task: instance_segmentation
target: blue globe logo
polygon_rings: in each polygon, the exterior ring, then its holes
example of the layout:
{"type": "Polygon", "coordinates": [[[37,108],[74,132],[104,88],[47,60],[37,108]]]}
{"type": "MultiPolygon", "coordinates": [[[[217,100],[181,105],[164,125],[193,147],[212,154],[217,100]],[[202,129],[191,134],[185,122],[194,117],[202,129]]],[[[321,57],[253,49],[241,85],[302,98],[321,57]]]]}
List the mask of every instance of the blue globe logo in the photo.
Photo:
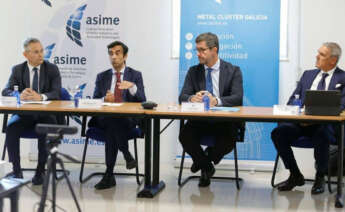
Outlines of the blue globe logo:
{"type": "Polygon", "coordinates": [[[81,47],[83,46],[82,42],[81,41],[81,33],[80,35],[81,22],[80,22],[83,16],[83,12],[87,6],[86,4],[77,9],[70,17],[67,22],[66,29],[67,36],[78,45],[81,47]]]}
{"type": "Polygon", "coordinates": [[[49,60],[52,54],[52,52],[55,46],[55,43],[52,44],[47,46],[46,46],[44,50],[45,54],[44,55],[44,60],[49,60]]]}

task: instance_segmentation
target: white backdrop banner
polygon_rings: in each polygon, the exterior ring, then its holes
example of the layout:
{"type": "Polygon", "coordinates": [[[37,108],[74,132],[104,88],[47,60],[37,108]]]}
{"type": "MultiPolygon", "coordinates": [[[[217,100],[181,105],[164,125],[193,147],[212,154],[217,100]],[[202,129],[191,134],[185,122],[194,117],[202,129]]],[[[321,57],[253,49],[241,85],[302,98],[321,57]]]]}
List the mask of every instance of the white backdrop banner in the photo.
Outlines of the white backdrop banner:
{"type": "MultiPolygon", "coordinates": [[[[69,0],[63,0],[55,1],[51,0],[39,1],[37,0],[31,5],[28,19],[31,20],[31,30],[32,34],[40,39],[45,49],[45,59],[57,65],[60,71],[62,79],[62,86],[66,88],[71,88],[86,83],[86,87],[83,93],[84,97],[93,95],[94,86],[97,73],[110,68],[106,46],[114,40],[121,40],[123,31],[125,31],[125,25],[123,19],[123,7],[126,4],[119,4],[120,1],[108,0],[87,1],[69,0]]],[[[85,139],[81,138],[79,129],[79,133],[72,136],[65,136],[60,146],[60,150],[65,153],[73,155],[80,158],[83,150],[85,139]]],[[[104,161],[104,144],[100,142],[90,140],[88,152],[88,159],[94,161],[104,161]]],[[[34,144],[31,149],[31,156],[36,156],[37,148],[34,144]]],[[[80,126],[75,120],[71,120],[70,125],[80,126]]]]}

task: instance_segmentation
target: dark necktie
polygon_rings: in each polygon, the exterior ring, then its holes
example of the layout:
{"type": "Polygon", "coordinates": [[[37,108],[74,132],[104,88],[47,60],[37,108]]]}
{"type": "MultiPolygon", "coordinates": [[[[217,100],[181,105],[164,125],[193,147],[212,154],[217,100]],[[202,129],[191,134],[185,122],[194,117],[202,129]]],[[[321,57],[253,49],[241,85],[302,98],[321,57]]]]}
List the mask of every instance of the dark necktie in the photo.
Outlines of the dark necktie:
{"type": "Polygon", "coordinates": [[[38,93],[38,68],[36,67],[33,68],[34,74],[32,84],[32,89],[38,93]]]}
{"type": "Polygon", "coordinates": [[[118,102],[122,102],[122,93],[120,89],[119,88],[118,84],[121,83],[121,72],[117,72],[117,70],[115,73],[116,77],[116,81],[114,91],[114,98],[115,100],[113,101],[118,102]]]}
{"type": "Polygon", "coordinates": [[[206,84],[206,90],[213,95],[213,87],[211,73],[213,69],[211,68],[207,68],[206,71],[207,69],[206,84]]]}
{"type": "Polygon", "coordinates": [[[317,90],[325,90],[326,83],[325,82],[325,78],[330,74],[326,73],[323,73],[322,75],[322,79],[320,81],[317,87],[317,90]]]}

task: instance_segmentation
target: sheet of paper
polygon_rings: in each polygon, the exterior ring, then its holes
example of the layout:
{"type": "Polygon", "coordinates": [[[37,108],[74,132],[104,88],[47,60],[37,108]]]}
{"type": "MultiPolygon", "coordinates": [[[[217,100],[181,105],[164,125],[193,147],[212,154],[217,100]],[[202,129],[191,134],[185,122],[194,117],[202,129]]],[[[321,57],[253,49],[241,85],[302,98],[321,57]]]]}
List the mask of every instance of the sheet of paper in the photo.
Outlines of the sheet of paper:
{"type": "Polygon", "coordinates": [[[300,114],[300,110],[299,106],[285,105],[274,105],[273,108],[273,114],[276,115],[298,115],[300,114]]]}
{"type": "Polygon", "coordinates": [[[39,104],[46,105],[51,103],[51,101],[21,101],[22,104],[39,104]]]}
{"type": "Polygon", "coordinates": [[[102,105],[105,106],[120,106],[124,104],[122,103],[113,103],[107,102],[103,102],[102,105]]]}

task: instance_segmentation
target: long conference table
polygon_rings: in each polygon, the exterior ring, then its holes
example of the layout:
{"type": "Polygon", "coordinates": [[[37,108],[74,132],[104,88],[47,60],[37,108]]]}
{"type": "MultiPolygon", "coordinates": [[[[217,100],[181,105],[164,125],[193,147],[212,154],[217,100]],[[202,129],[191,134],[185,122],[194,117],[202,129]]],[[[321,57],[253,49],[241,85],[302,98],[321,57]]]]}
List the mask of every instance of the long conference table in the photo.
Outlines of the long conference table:
{"type": "MultiPolygon", "coordinates": [[[[117,117],[130,117],[143,118],[145,121],[144,133],[145,131],[145,175],[144,188],[136,195],[139,197],[152,198],[166,187],[163,180],[160,180],[160,172],[159,168],[160,162],[160,119],[184,119],[207,120],[235,121],[256,122],[283,122],[306,123],[331,123],[336,125],[338,130],[338,134],[337,138],[338,148],[342,150],[344,147],[344,131],[345,113],[338,116],[314,116],[301,114],[299,115],[274,115],[272,107],[248,107],[246,106],[240,107],[238,112],[215,111],[201,112],[182,112],[179,106],[171,108],[167,105],[162,104],[153,110],[146,110],[141,107],[140,103],[125,103],[120,106],[103,106],[99,108],[75,108],[72,101],[53,101],[48,105],[34,104],[25,104],[18,107],[0,105],[0,113],[4,113],[9,114],[13,113],[20,114],[59,114],[64,115],[103,116],[107,115],[117,117]]],[[[342,182],[343,166],[343,150],[338,152],[338,167],[337,186],[337,191],[335,197],[335,207],[339,208],[343,208],[342,182]]]]}

